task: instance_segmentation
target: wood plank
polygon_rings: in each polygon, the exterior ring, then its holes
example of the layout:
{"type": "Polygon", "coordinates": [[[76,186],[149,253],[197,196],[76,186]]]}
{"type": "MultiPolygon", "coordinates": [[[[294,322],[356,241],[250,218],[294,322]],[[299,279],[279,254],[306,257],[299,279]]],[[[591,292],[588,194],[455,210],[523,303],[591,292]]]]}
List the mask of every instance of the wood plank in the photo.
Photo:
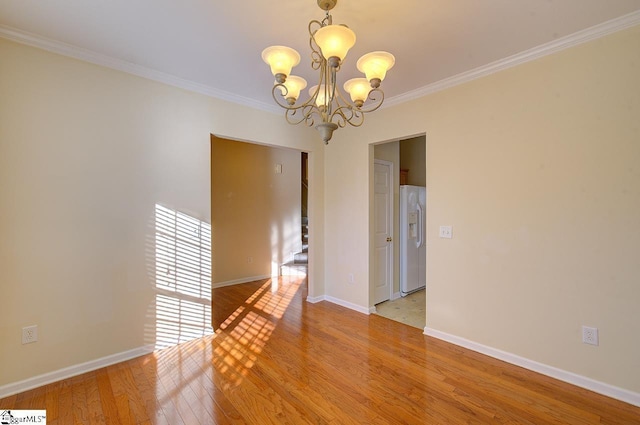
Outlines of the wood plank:
{"type": "Polygon", "coordinates": [[[121,363],[107,367],[107,372],[109,376],[113,393],[118,411],[118,415],[122,423],[137,423],[150,420],[146,408],[138,390],[137,384],[133,376],[130,363],[124,364],[121,363]]]}
{"type": "Polygon", "coordinates": [[[229,424],[350,424],[369,423],[392,425],[405,423],[462,424],[640,424],[640,408],[553,379],[424,335],[419,330],[376,315],[367,316],[331,303],[306,304],[306,281],[287,278],[278,280],[276,290],[269,279],[213,290],[212,322],[216,333],[135,359],[19,394],[0,399],[0,408],[46,408],[49,422],[55,425],[78,424],[152,424],[156,425],[229,424]]]}
{"type": "Polygon", "coordinates": [[[102,417],[105,424],[110,425],[119,423],[118,410],[115,398],[107,370],[104,368],[96,371],[96,383],[98,396],[99,396],[102,409],[102,417]]]}
{"type": "MultiPolygon", "coordinates": [[[[161,425],[169,425],[170,423],[166,417],[162,408],[156,396],[157,395],[155,381],[150,381],[144,369],[145,365],[149,360],[150,356],[143,356],[130,362],[131,372],[133,375],[137,390],[139,392],[141,400],[144,404],[150,423],[161,425]]],[[[155,374],[151,376],[155,379],[155,374]]]]}
{"type": "Polygon", "coordinates": [[[85,374],[71,378],[71,388],[72,408],[74,423],[81,424],[89,424],[88,404],[86,394],[86,387],[84,384],[89,374],[85,374]]]}
{"type": "Polygon", "coordinates": [[[58,420],[59,414],[59,400],[61,389],[60,390],[61,384],[58,382],[46,386],[45,401],[45,405],[44,407],[47,412],[47,422],[53,422],[58,420]]]}
{"type": "Polygon", "coordinates": [[[58,419],[59,423],[64,425],[71,424],[75,424],[74,417],[73,403],[72,390],[72,378],[65,380],[60,382],[60,387],[58,399],[59,401],[59,415],[58,419]]]}
{"type": "Polygon", "coordinates": [[[156,423],[160,424],[164,421],[171,425],[184,425],[185,423],[182,418],[171,397],[169,391],[164,386],[160,371],[158,366],[157,357],[163,351],[144,356],[138,359],[138,363],[146,379],[150,383],[150,388],[157,403],[154,407],[154,411],[158,412],[155,417],[150,413],[150,418],[156,420],[156,423]]]}

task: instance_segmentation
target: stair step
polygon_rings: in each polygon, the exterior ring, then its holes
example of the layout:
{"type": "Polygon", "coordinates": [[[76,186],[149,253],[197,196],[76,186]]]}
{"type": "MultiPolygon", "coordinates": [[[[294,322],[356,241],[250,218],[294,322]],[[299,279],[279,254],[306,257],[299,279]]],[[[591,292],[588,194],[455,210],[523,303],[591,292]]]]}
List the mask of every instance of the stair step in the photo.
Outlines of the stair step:
{"type": "Polygon", "coordinates": [[[306,265],[308,262],[308,243],[309,239],[308,228],[308,224],[309,222],[308,217],[303,216],[301,219],[302,222],[301,227],[302,232],[301,236],[302,244],[302,251],[298,253],[294,254],[294,264],[301,264],[306,265]]]}
{"type": "Polygon", "coordinates": [[[298,264],[288,263],[283,265],[282,265],[280,270],[280,274],[284,276],[307,276],[307,264],[298,264]]]}
{"type": "Polygon", "coordinates": [[[306,252],[302,252],[294,254],[294,264],[307,264],[308,262],[308,253],[306,252]]]}

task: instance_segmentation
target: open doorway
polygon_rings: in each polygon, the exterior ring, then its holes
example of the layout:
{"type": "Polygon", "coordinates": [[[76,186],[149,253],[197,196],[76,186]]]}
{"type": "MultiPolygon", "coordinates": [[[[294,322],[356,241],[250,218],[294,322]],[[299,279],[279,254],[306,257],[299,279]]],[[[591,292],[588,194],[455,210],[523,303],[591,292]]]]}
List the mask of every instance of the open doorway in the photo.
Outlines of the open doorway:
{"type": "Polygon", "coordinates": [[[294,260],[294,255],[303,251],[302,212],[302,179],[301,154],[299,150],[256,144],[211,136],[211,164],[212,284],[213,288],[250,282],[280,275],[282,266],[294,260]]]}
{"type": "MultiPolygon", "coordinates": [[[[422,329],[426,326],[426,297],[428,285],[426,278],[426,196],[427,189],[426,172],[426,135],[413,137],[385,143],[374,146],[374,164],[384,162],[392,164],[392,196],[390,200],[393,218],[389,247],[392,251],[393,263],[388,265],[379,264],[383,257],[374,254],[382,251],[376,246],[371,247],[375,251],[372,257],[374,262],[370,297],[375,313],[422,329]],[[418,213],[411,214],[408,221],[406,211],[401,213],[401,186],[425,189],[422,204],[425,214],[419,218],[418,213]],[[387,266],[392,268],[393,283],[387,299],[382,301],[376,288],[376,284],[380,279],[379,275],[387,266]],[[406,244],[407,237],[415,245],[423,244],[423,248],[412,253],[413,258],[408,258],[407,250],[401,250],[402,238],[406,244]],[[407,265],[411,268],[416,269],[423,268],[421,277],[412,276],[410,285],[404,285],[402,278],[406,282],[407,271],[402,271],[407,265]],[[417,263],[420,259],[424,263],[419,267],[417,263]],[[401,215],[406,216],[401,223],[401,215]],[[407,234],[402,235],[404,229],[407,234]]],[[[376,224],[381,216],[374,209],[382,209],[373,202],[373,219],[376,224]]],[[[375,180],[372,185],[374,192],[378,191],[375,180]]],[[[377,237],[373,233],[372,240],[377,237]]],[[[372,178],[376,179],[375,171],[372,178]]]]}
{"type": "Polygon", "coordinates": [[[307,292],[307,269],[309,182],[309,154],[295,149],[270,146],[222,138],[211,135],[211,226],[210,230],[211,258],[211,302],[210,315],[214,330],[232,316],[239,314],[242,318],[249,310],[246,295],[267,292],[273,295],[287,285],[296,285],[295,291],[307,292]]]}

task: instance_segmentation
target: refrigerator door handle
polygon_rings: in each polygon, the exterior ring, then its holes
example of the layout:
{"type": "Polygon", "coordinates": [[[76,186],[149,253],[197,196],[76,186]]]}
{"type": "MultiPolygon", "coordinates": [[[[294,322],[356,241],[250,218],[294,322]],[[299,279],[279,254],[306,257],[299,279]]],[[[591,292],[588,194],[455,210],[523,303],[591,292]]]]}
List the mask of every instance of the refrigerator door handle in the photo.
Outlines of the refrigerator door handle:
{"type": "Polygon", "coordinates": [[[418,202],[416,206],[417,207],[418,213],[418,218],[417,222],[418,226],[417,232],[418,234],[416,240],[416,248],[420,248],[424,243],[423,236],[424,233],[423,228],[423,211],[422,206],[418,202]]]}

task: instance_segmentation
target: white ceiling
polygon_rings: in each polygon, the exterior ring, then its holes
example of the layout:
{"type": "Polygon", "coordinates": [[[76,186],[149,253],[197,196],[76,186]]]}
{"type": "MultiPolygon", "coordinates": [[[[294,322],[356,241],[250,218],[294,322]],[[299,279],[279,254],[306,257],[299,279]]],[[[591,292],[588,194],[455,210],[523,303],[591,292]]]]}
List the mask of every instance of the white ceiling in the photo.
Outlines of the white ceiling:
{"type": "MultiPolygon", "coordinates": [[[[204,92],[240,102],[270,107],[273,78],[259,55],[265,47],[275,44],[289,45],[299,51],[303,59],[294,72],[314,84],[318,77],[309,67],[308,21],[315,19],[320,20],[325,16],[314,0],[246,1],[195,0],[0,0],[0,35],[124,69],[130,66],[137,73],[154,73],[190,84],[204,92]]],[[[396,64],[383,83],[387,99],[400,99],[450,77],[481,68],[519,53],[564,40],[573,34],[612,20],[634,24],[640,23],[640,0],[340,0],[332,12],[334,23],[344,23],[356,32],[357,41],[342,67],[342,82],[357,75],[354,62],[364,53],[375,50],[388,50],[396,56],[396,64]]]]}

